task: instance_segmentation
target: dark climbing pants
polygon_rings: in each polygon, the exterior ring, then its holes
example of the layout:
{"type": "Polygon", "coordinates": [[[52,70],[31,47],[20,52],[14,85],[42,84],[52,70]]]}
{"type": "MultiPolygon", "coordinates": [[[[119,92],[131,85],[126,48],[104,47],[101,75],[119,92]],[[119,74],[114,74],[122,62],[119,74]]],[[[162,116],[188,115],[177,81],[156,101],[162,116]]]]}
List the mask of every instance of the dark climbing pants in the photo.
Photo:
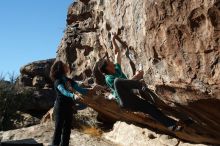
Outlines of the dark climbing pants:
{"type": "Polygon", "coordinates": [[[71,127],[73,115],[73,107],[72,109],[73,104],[71,103],[61,103],[60,101],[56,101],[54,108],[55,116],[55,129],[52,144],[54,146],[69,146],[69,143],[71,131],[71,127]]]}
{"type": "Polygon", "coordinates": [[[139,91],[142,87],[142,85],[139,81],[135,80],[121,79],[117,78],[114,82],[114,86],[116,93],[121,100],[123,108],[129,108],[133,110],[140,111],[148,114],[156,120],[158,121],[167,127],[172,126],[177,123],[176,122],[176,121],[166,116],[159,110],[153,105],[146,101],[141,99],[132,92],[132,89],[139,89],[139,91]]]}

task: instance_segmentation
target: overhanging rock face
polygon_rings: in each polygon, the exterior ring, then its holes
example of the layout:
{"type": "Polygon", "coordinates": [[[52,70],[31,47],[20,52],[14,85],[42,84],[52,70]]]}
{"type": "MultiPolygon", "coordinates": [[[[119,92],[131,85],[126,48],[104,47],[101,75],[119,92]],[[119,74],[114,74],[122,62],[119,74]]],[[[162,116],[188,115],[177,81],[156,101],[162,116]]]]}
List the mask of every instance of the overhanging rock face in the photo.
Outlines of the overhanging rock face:
{"type": "MultiPolygon", "coordinates": [[[[207,143],[220,144],[220,113],[219,115],[220,107],[220,36],[220,0],[214,0],[195,1],[187,0],[125,0],[121,1],[115,0],[83,0],[76,1],[69,7],[67,19],[67,27],[57,52],[57,58],[66,62],[72,67],[73,71],[70,75],[80,80],[96,77],[95,81],[100,84],[104,84],[102,75],[97,71],[96,66],[98,60],[108,54],[110,58],[114,59],[113,51],[111,42],[112,32],[118,33],[120,38],[124,41],[128,49],[122,58],[122,68],[129,78],[134,74],[139,64],[143,65],[145,82],[155,89],[158,96],[156,104],[163,112],[178,119],[183,119],[189,116],[195,123],[184,128],[182,132],[177,132],[175,135],[181,139],[198,143],[207,143]]],[[[88,98],[81,102],[86,103],[101,113],[113,119],[130,121],[144,124],[160,130],[164,132],[169,133],[163,126],[141,113],[135,113],[120,109],[113,101],[109,101],[102,97],[95,100],[88,98]]]]}
{"type": "MultiPolygon", "coordinates": [[[[80,101],[88,105],[106,117],[110,120],[120,121],[124,121],[142,124],[146,126],[160,131],[161,132],[171,135],[190,142],[201,143],[206,143],[219,144],[220,142],[218,137],[220,136],[219,130],[220,130],[219,124],[220,122],[218,113],[219,109],[219,104],[220,104],[219,100],[213,99],[206,99],[206,98],[198,100],[194,102],[191,102],[186,105],[177,104],[173,107],[169,106],[165,103],[159,98],[155,98],[157,107],[159,107],[165,114],[169,115],[178,120],[182,121],[186,120],[189,116],[194,122],[189,124],[187,123],[183,124],[179,123],[184,127],[181,131],[176,132],[172,132],[162,125],[153,119],[147,114],[140,111],[134,111],[127,109],[122,109],[117,105],[115,101],[106,99],[105,95],[101,95],[94,97],[88,97],[84,96],[80,101]]],[[[168,91],[163,90],[166,92],[168,91]]]]}

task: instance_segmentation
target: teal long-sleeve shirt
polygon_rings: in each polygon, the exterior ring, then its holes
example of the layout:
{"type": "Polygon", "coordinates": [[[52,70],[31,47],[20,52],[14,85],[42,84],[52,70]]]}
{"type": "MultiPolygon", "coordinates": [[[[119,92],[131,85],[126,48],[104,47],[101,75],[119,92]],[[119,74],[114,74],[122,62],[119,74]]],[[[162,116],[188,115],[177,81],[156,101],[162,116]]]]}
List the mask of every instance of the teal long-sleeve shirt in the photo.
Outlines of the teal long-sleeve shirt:
{"type": "Polygon", "coordinates": [[[63,76],[62,81],[59,81],[56,83],[56,87],[61,94],[67,97],[69,97],[73,99],[74,100],[75,100],[74,95],[74,94],[67,89],[66,89],[64,84],[66,83],[64,82],[68,82],[66,81],[70,82],[71,85],[73,89],[80,93],[81,94],[86,95],[88,93],[88,89],[83,88],[79,87],[79,85],[74,81],[66,77],[64,77],[63,76]]]}

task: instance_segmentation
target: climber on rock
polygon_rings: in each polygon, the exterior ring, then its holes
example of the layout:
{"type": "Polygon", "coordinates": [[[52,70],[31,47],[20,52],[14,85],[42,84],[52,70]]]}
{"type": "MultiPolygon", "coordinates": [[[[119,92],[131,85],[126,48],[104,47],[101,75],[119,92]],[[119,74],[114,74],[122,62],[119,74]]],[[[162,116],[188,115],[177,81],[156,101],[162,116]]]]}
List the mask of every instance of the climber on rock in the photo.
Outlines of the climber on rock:
{"type": "Polygon", "coordinates": [[[133,94],[133,89],[137,89],[140,91],[146,92],[149,90],[146,85],[146,84],[140,81],[139,81],[142,77],[143,79],[143,73],[145,73],[141,70],[136,72],[136,74],[131,78],[133,79],[127,79],[126,75],[122,72],[121,65],[121,50],[119,49],[126,49],[124,48],[119,48],[116,42],[116,39],[119,43],[123,44],[122,40],[115,34],[114,33],[112,40],[114,49],[115,57],[115,63],[112,62],[107,59],[103,59],[103,60],[99,66],[99,70],[105,75],[105,80],[107,84],[111,89],[115,98],[116,102],[118,103],[120,107],[125,108],[130,108],[130,109],[144,112],[148,114],[156,120],[163,124],[165,126],[170,130],[175,131],[179,129],[179,126],[177,126],[177,122],[174,120],[166,116],[152,104],[140,98],[134,93],[133,94]]]}

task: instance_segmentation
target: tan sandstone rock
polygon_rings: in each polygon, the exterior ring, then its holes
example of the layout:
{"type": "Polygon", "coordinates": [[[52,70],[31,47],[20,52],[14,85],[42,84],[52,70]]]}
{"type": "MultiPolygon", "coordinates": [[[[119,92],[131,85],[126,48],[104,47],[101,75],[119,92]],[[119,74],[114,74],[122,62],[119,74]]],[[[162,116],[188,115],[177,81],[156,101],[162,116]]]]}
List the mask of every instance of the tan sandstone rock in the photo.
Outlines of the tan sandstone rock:
{"type": "MultiPolygon", "coordinates": [[[[187,125],[182,132],[175,133],[175,136],[188,141],[199,143],[207,143],[220,144],[219,138],[220,124],[219,106],[220,88],[220,65],[219,60],[220,48],[219,39],[220,35],[219,30],[220,0],[214,0],[144,0],[140,1],[132,0],[126,0],[122,1],[114,0],[110,1],[104,0],[92,0],[88,1],[75,1],[69,8],[67,19],[67,27],[63,38],[57,51],[57,59],[61,59],[72,67],[73,71],[70,76],[83,80],[88,77],[96,77],[96,83],[104,83],[102,74],[97,73],[97,62],[107,54],[113,60],[114,58],[111,40],[112,36],[112,32],[116,32],[123,41],[127,49],[122,58],[123,62],[122,67],[127,76],[131,77],[137,69],[140,63],[143,65],[145,82],[154,88],[157,95],[155,104],[165,113],[177,119],[183,120],[189,117],[194,121],[194,125],[187,125]],[[93,74],[86,74],[85,71],[93,71],[93,74]]],[[[130,111],[126,111],[119,109],[113,101],[107,101],[104,96],[93,100],[87,98],[83,101],[99,112],[113,119],[141,123],[168,133],[161,125],[140,113],[136,114],[130,111]]]]}

